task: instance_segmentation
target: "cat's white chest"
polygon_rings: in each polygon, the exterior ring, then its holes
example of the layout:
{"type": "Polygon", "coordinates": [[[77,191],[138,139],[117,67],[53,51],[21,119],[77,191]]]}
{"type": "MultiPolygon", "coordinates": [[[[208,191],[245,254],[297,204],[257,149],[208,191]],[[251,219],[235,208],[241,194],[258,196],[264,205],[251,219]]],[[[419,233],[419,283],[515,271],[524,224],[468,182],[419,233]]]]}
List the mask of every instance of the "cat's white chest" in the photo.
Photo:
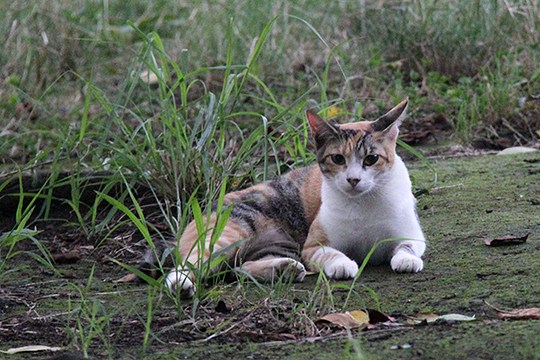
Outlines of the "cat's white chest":
{"type": "Polygon", "coordinates": [[[364,257],[374,244],[379,240],[386,238],[390,233],[386,231],[388,216],[382,216],[381,211],[372,204],[340,203],[338,199],[335,197],[330,201],[323,202],[319,214],[319,220],[327,236],[328,245],[349,255],[355,257],[364,257]]]}
{"type": "Polygon", "coordinates": [[[415,201],[411,191],[410,182],[405,168],[400,169],[398,164],[397,173],[393,173],[395,182],[390,181],[385,189],[379,189],[378,193],[352,198],[342,193],[325,182],[323,182],[321,194],[322,202],[318,217],[327,237],[328,245],[343,252],[356,261],[361,262],[375,244],[379,243],[377,250],[371,258],[371,263],[382,263],[388,261],[397,242],[386,242],[380,243],[381,240],[400,237],[423,238],[423,236],[415,215],[415,201]]]}

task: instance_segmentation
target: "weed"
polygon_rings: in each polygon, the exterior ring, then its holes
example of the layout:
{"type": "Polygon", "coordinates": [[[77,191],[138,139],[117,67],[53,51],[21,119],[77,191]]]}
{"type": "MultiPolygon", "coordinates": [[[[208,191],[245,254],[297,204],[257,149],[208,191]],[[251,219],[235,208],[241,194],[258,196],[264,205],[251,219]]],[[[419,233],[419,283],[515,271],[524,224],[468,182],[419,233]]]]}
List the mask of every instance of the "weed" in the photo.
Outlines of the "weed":
{"type": "MultiPolygon", "coordinates": [[[[54,265],[48,249],[36,238],[39,233],[38,229],[29,229],[29,225],[36,206],[35,203],[41,196],[41,194],[46,187],[45,185],[35,194],[28,194],[24,192],[22,177],[22,173],[19,172],[18,177],[19,184],[18,203],[15,213],[15,224],[14,228],[0,235],[0,251],[2,254],[0,262],[0,278],[9,273],[3,271],[6,266],[8,261],[20,254],[26,254],[51,271],[56,275],[61,275],[54,265]],[[39,252],[16,250],[18,243],[25,240],[30,240],[35,245],[39,252]],[[27,197],[30,197],[30,201],[25,203],[27,197]]],[[[3,182],[0,186],[2,190],[12,181],[10,179],[3,182]]]]}
{"type": "Polygon", "coordinates": [[[354,358],[358,359],[359,360],[364,360],[368,359],[368,357],[362,349],[361,343],[358,339],[354,338],[350,330],[348,328],[347,331],[347,340],[348,340],[345,348],[343,352],[343,357],[351,357],[349,356],[351,349],[351,347],[354,351],[356,356],[354,358]]]}
{"type": "MultiPolygon", "coordinates": [[[[79,300],[72,303],[71,298],[68,303],[68,310],[71,316],[75,316],[75,336],[78,340],[84,357],[88,359],[90,348],[97,337],[107,348],[110,356],[112,356],[111,345],[109,339],[109,325],[111,316],[107,314],[105,307],[98,299],[92,299],[90,292],[94,275],[95,265],[92,266],[85,288],[73,283],[68,284],[75,289],[79,295],[79,300]]],[[[72,323],[70,318],[67,323],[72,323]]]]}

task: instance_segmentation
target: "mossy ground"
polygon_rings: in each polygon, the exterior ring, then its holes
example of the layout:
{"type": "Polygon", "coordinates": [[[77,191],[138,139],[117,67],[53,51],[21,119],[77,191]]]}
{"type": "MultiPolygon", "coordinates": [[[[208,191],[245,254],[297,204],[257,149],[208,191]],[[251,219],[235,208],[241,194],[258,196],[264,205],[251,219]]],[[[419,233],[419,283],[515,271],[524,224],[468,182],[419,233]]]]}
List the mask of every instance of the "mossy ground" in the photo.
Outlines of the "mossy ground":
{"type": "MultiPolygon", "coordinates": [[[[86,317],[95,303],[97,319],[101,317],[106,325],[89,344],[88,353],[95,358],[226,358],[315,359],[358,358],[357,347],[367,359],[540,359],[540,320],[501,321],[493,307],[507,309],[540,307],[540,204],[540,152],[529,154],[431,160],[437,172],[437,182],[433,182],[433,172],[426,166],[417,162],[409,164],[416,189],[425,189],[419,197],[418,212],[429,243],[425,258],[425,270],[418,274],[393,274],[388,267],[367,268],[356,286],[359,295],[352,296],[346,306],[346,311],[373,306],[405,323],[406,317],[421,312],[442,314],[457,313],[478,318],[471,322],[445,322],[352,332],[350,340],[343,331],[324,332],[318,336],[301,336],[300,328],[316,318],[298,320],[298,298],[311,296],[314,288],[321,289],[316,276],[307,277],[306,282],[276,291],[259,289],[249,282],[218,287],[206,304],[201,304],[195,317],[189,317],[190,307],[186,302],[177,304],[169,297],[156,295],[149,297],[150,287],[140,284],[112,283],[127,272],[109,261],[107,256],[113,248],[117,258],[129,263],[135,259],[133,250],[145,244],[133,245],[136,237],[119,239],[83,254],[80,260],[72,264],[56,265],[62,276],[55,276],[26,255],[17,256],[8,263],[9,276],[4,275],[0,295],[0,327],[1,351],[16,346],[43,344],[62,347],[78,352],[82,348],[81,331],[76,327],[79,321],[88,335],[92,329],[86,317]],[[483,237],[531,234],[525,244],[496,247],[485,246],[483,237]],[[150,302],[153,308],[148,348],[143,352],[144,331],[150,302]],[[217,300],[224,300],[231,312],[217,312],[217,300]],[[89,286],[90,269],[95,266],[95,274],[89,286]],[[291,299],[289,303],[280,303],[279,297],[291,299]]],[[[50,247],[84,241],[57,224],[43,224],[42,242],[50,247]]],[[[342,308],[348,291],[335,288],[332,298],[336,309],[342,308]]],[[[32,250],[31,244],[25,244],[24,249],[32,250]]],[[[313,317],[317,312],[303,312],[313,317]]]]}

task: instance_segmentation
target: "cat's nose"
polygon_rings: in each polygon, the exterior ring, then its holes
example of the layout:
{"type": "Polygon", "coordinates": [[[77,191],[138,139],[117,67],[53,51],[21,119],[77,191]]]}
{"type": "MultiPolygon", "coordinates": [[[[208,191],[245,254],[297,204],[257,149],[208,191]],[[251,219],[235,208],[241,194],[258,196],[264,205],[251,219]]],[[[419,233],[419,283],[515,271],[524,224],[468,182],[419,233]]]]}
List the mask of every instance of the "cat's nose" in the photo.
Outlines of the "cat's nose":
{"type": "Polygon", "coordinates": [[[360,182],[360,179],[356,178],[347,178],[347,180],[349,183],[353,188],[357,186],[356,185],[360,182]]]}

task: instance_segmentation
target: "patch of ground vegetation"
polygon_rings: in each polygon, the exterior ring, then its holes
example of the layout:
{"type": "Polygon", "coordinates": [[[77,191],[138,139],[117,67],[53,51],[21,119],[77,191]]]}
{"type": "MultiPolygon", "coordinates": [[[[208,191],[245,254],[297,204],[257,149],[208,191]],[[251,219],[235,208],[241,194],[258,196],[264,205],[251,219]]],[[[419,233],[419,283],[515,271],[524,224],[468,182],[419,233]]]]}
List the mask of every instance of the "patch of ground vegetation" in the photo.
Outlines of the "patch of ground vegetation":
{"type": "MultiPolygon", "coordinates": [[[[328,282],[316,275],[309,276],[302,284],[258,285],[244,279],[207,285],[204,298],[194,301],[180,301],[157,285],[132,282],[116,282],[129,272],[111,259],[136,264],[148,244],[130,227],[124,228],[99,246],[67,222],[44,221],[35,223],[38,233],[34,236],[59,262],[48,268],[24,251],[40,254],[29,239],[17,242],[15,249],[23,252],[4,263],[0,299],[2,303],[2,321],[0,326],[3,348],[37,344],[60,346],[65,350],[100,358],[123,356],[136,359],[144,351],[150,359],[171,356],[182,358],[213,356],[276,358],[304,358],[308,355],[318,358],[329,358],[341,354],[345,358],[465,358],[535,358],[540,348],[537,335],[538,319],[502,320],[498,311],[540,307],[540,274],[536,262],[540,246],[538,210],[540,159],[538,153],[521,155],[492,156],[438,160],[431,163],[439,178],[433,184],[433,170],[420,162],[409,164],[419,195],[419,215],[429,242],[425,270],[417,274],[395,274],[387,267],[368,267],[356,282],[328,282]],[[349,332],[337,326],[318,321],[324,314],[361,309],[376,309],[392,317],[396,321],[349,332]],[[439,320],[412,325],[410,320],[419,314],[458,314],[476,319],[467,322],[439,320]],[[530,234],[524,244],[493,247],[484,244],[484,237],[530,234]],[[58,256],[67,253],[79,254],[71,258],[58,256]]],[[[74,214],[59,207],[52,212],[67,219],[74,214]]]]}
{"type": "MultiPolygon", "coordinates": [[[[539,7],[535,1],[460,1],[321,2],[314,3],[281,1],[243,4],[223,1],[205,1],[194,4],[165,0],[155,2],[135,1],[128,7],[121,3],[96,1],[36,2],[14,1],[2,4],[0,26],[6,42],[0,54],[0,117],[3,141],[0,153],[21,163],[31,162],[42,151],[43,160],[53,158],[52,149],[80,158],[93,167],[108,158],[117,159],[115,152],[103,144],[111,137],[135,136],[135,130],[143,123],[161,122],[168,115],[163,102],[175,101],[173,109],[206,107],[209,94],[218,95],[233,90],[225,110],[211,115],[239,122],[258,122],[262,114],[277,128],[283,108],[287,119],[296,118],[306,100],[311,99],[322,109],[336,104],[342,112],[370,118],[407,96],[411,99],[412,114],[417,124],[407,140],[418,143],[440,140],[436,129],[443,128],[459,140],[474,141],[479,147],[502,148],[515,144],[526,144],[538,139],[539,49],[539,7]],[[144,73],[152,75],[160,91],[147,86],[151,76],[139,78],[144,73]],[[244,76],[239,84],[231,85],[227,77],[244,76]]],[[[192,121],[195,113],[186,111],[181,121],[192,121]]]]}

